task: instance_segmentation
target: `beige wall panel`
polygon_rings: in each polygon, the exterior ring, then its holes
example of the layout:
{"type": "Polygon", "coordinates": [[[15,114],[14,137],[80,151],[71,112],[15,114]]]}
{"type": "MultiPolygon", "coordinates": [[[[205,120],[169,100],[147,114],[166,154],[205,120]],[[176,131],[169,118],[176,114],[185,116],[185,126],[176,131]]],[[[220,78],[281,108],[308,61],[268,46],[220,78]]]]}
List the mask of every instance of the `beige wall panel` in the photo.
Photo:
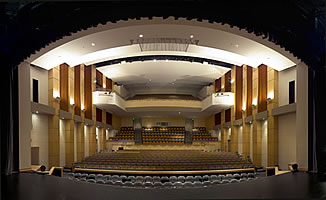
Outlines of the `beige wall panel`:
{"type": "Polygon", "coordinates": [[[207,130],[212,130],[214,128],[215,124],[215,115],[214,114],[210,116],[205,119],[205,125],[207,130]]]}
{"type": "Polygon", "coordinates": [[[121,118],[121,127],[133,127],[133,122],[132,117],[125,117],[121,118]]]}
{"type": "Polygon", "coordinates": [[[205,118],[195,118],[194,121],[194,127],[205,127],[206,126],[206,122],[205,118]]]}

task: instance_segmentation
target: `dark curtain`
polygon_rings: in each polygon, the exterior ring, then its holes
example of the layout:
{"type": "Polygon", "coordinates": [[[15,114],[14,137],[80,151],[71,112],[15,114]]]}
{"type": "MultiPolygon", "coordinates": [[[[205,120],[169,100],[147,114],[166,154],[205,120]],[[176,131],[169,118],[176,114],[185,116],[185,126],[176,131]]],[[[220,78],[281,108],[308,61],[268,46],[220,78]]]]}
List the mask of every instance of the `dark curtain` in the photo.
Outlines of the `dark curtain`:
{"type": "Polygon", "coordinates": [[[3,66],[1,74],[1,93],[2,91],[1,100],[2,102],[0,118],[1,124],[1,161],[1,176],[6,175],[10,175],[15,172],[19,172],[19,141],[18,126],[19,128],[18,119],[18,67],[13,67],[3,66]]]}
{"type": "Polygon", "coordinates": [[[312,172],[317,172],[322,174],[326,172],[326,142],[325,126],[324,126],[326,118],[326,100],[325,96],[326,88],[326,80],[325,82],[326,75],[326,71],[325,67],[320,69],[309,69],[309,81],[308,85],[309,89],[308,97],[309,103],[309,112],[308,145],[308,170],[312,172]]]}

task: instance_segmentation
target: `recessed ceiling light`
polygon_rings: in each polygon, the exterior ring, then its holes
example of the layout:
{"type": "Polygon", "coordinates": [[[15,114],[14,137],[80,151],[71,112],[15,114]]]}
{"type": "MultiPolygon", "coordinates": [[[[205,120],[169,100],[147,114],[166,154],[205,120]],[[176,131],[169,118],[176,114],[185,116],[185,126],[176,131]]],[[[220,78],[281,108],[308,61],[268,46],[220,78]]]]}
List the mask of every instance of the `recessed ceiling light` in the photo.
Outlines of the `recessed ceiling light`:
{"type": "Polygon", "coordinates": [[[148,80],[151,81],[151,79],[148,80]]]}
{"type": "Polygon", "coordinates": [[[168,59],[166,59],[166,62],[168,62],[168,59]]]}
{"type": "Polygon", "coordinates": [[[194,36],[195,35],[190,35],[190,38],[193,38],[194,36]]]}
{"type": "Polygon", "coordinates": [[[154,63],[155,62],[158,60],[154,59],[154,63]]]}
{"type": "Polygon", "coordinates": [[[171,83],[174,85],[174,82],[171,83]]]}
{"type": "Polygon", "coordinates": [[[37,111],[34,113],[38,114],[40,112],[37,111]]]}
{"type": "Polygon", "coordinates": [[[138,36],[141,38],[144,36],[141,34],[138,36]]]}
{"type": "Polygon", "coordinates": [[[238,48],[240,46],[237,44],[234,46],[238,48]]]}
{"type": "Polygon", "coordinates": [[[92,46],[95,46],[95,43],[91,43],[92,46]]]}
{"type": "Polygon", "coordinates": [[[178,114],[181,114],[181,112],[178,112],[178,114]]]}

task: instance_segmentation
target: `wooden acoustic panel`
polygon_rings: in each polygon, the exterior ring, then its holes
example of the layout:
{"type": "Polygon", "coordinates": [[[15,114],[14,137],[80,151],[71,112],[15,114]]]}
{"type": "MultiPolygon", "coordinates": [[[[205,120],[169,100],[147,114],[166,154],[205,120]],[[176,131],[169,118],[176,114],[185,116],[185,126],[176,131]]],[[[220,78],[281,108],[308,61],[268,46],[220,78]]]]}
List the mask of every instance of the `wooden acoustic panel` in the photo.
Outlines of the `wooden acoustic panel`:
{"type": "Polygon", "coordinates": [[[230,122],[231,120],[231,108],[230,108],[226,110],[225,111],[225,122],[230,122]]]}
{"type": "Polygon", "coordinates": [[[96,108],[96,121],[101,122],[102,122],[102,110],[98,108],[96,108]]]}
{"type": "Polygon", "coordinates": [[[97,87],[102,88],[103,88],[103,75],[100,71],[96,70],[96,83],[97,87]]]}
{"type": "Polygon", "coordinates": [[[231,92],[231,70],[229,71],[225,74],[225,90],[223,91],[227,92],[231,92]]]}
{"type": "Polygon", "coordinates": [[[106,113],[106,124],[112,125],[112,114],[107,112],[106,113]]]}
{"type": "Polygon", "coordinates": [[[112,80],[108,78],[106,78],[106,88],[112,90],[113,88],[112,84],[112,80]]]}
{"type": "Polygon", "coordinates": [[[215,125],[220,125],[221,123],[221,111],[220,113],[216,113],[215,116],[215,125]]]}
{"type": "Polygon", "coordinates": [[[68,112],[69,99],[68,90],[68,75],[69,67],[68,65],[64,63],[59,66],[60,70],[60,105],[60,109],[68,112]]]}
{"type": "Polygon", "coordinates": [[[242,109],[243,99],[242,94],[243,94],[242,90],[243,86],[243,72],[242,67],[240,67],[236,66],[235,69],[236,73],[235,82],[236,87],[235,85],[235,120],[242,119],[242,109]]]}
{"type": "Polygon", "coordinates": [[[92,80],[91,82],[92,76],[92,70],[91,66],[85,66],[84,71],[84,100],[85,114],[85,118],[92,119],[92,80]]]}
{"type": "Polygon", "coordinates": [[[221,78],[217,79],[215,81],[215,93],[218,92],[222,91],[221,90],[221,78]]]}
{"type": "Polygon", "coordinates": [[[258,112],[262,112],[266,110],[267,110],[267,74],[267,66],[262,64],[258,68],[258,112]]]}
{"type": "Polygon", "coordinates": [[[252,99],[253,101],[252,96],[252,92],[253,76],[253,72],[252,67],[248,66],[247,67],[247,93],[246,106],[246,110],[247,116],[251,116],[252,114],[252,99]]]}
{"type": "Polygon", "coordinates": [[[75,115],[81,116],[81,105],[80,88],[80,65],[78,65],[74,67],[74,99],[75,107],[74,109],[75,115]]]}

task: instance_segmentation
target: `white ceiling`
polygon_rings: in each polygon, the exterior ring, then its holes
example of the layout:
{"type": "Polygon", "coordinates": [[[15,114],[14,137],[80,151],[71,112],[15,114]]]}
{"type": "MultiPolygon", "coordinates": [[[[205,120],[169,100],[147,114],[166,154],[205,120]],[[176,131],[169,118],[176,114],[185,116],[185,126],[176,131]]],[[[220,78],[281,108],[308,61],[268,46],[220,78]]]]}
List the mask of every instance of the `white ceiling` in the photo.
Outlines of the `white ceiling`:
{"type": "Polygon", "coordinates": [[[128,89],[137,87],[168,88],[181,88],[192,87],[198,89],[212,82],[231,69],[228,68],[212,65],[197,63],[192,63],[184,61],[161,61],[159,60],[155,62],[153,61],[136,62],[111,65],[98,68],[104,75],[110,78],[114,81],[124,85],[128,89]]]}
{"type": "MultiPolygon", "coordinates": [[[[198,26],[174,24],[150,24],[144,25],[129,26],[96,32],[73,40],[55,48],[32,60],[32,64],[48,69],[58,65],[64,62],[69,63],[73,66],[77,64],[86,63],[90,64],[100,60],[110,59],[115,56],[122,57],[130,56],[130,40],[138,40],[140,33],[146,38],[188,38],[194,34],[194,39],[199,40],[199,47],[195,46],[193,50],[189,49],[190,53],[195,54],[200,57],[215,56],[224,58],[226,54],[219,54],[211,49],[216,49],[223,53],[227,52],[235,57],[227,58],[238,62],[242,62],[242,64],[250,64],[254,67],[263,63],[278,70],[282,70],[297,64],[288,58],[274,50],[258,42],[233,33],[215,29],[198,26]],[[111,49],[117,47],[127,47],[125,48],[120,48],[118,53],[112,50],[108,52],[102,53],[100,57],[94,57],[94,52],[98,53],[104,50],[111,49]],[[92,43],[96,44],[93,47],[92,43]]],[[[138,51],[132,53],[142,53],[138,51]]]]}

